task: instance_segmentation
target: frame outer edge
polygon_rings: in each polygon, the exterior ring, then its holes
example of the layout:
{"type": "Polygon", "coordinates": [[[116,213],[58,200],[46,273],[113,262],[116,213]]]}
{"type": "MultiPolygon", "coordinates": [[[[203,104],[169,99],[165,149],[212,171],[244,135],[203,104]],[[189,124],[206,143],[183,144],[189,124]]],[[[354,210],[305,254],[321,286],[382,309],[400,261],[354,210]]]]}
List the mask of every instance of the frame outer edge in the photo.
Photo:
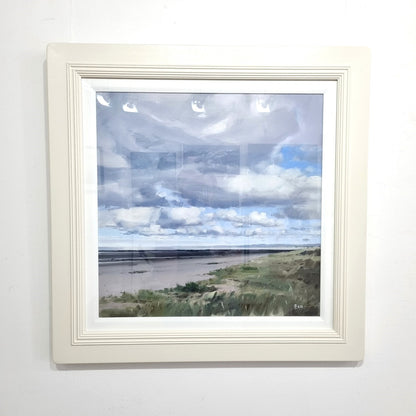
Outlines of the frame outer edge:
{"type": "Polygon", "coordinates": [[[185,66],[247,66],[272,67],[276,66],[287,67],[305,67],[305,59],[309,66],[345,66],[358,57],[367,57],[368,49],[364,47],[305,47],[279,46],[273,47],[249,45],[245,46],[206,45],[202,46],[192,45],[145,45],[99,44],[55,43],[50,43],[47,51],[66,58],[66,62],[84,64],[111,61],[111,64],[123,63],[125,65],[135,65],[139,63],[145,65],[166,66],[179,64],[185,66]]]}
{"type": "Polygon", "coordinates": [[[71,266],[70,262],[71,252],[69,242],[64,236],[68,236],[70,232],[70,225],[68,220],[70,215],[70,204],[68,138],[68,130],[67,105],[65,97],[59,93],[66,90],[66,64],[65,57],[60,51],[59,45],[48,45],[47,52],[48,103],[49,119],[49,159],[50,205],[51,271],[52,281],[51,285],[52,305],[52,335],[53,339],[52,352],[55,362],[61,361],[63,356],[69,356],[64,352],[71,343],[71,333],[70,298],[67,294],[71,292],[70,282],[71,266]],[[59,195],[55,189],[60,189],[59,195]]]}
{"type": "Polygon", "coordinates": [[[350,83],[354,85],[350,90],[350,102],[349,106],[350,116],[348,140],[350,140],[350,147],[348,179],[350,186],[355,188],[348,190],[355,195],[349,198],[348,214],[349,222],[349,227],[347,231],[348,245],[348,278],[349,286],[347,292],[348,312],[348,321],[347,342],[353,346],[360,360],[364,358],[365,344],[365,295],[367,220],[367,177],[369,109],[370,59],[370,51],[366,48],[359,48],[353,59],[350,83]]]}
{"type": "Polygon", "coordinates": [[[257,48],[236,47],[237,57],[230,55],[230,47],[158,46],[52,44],[48,46],[48,78],[49,136],[51,207],[51,243],[53,354],[56,363],[141,362],[230,361],[357,361],[363,358],[364,318],[364,291],[366,228],[366,173],[368,118],[369,53],[365,48],[279,48],[279,54],[269,55],[275,48],[257,48]],[[219,63],[225,67],[230,66],[247,65],[246,51],[250,49],[250,61],[255,62],[257,67],[281,66],[289,69],[303,64],[306,60],[309,66],[352,66],[349,94],[347,128],[350,151],[347,162],[348,184],[347,219],[350,227],[347,231],[348,282],[347,291],[346,344],[319,343],[315,344],[276,344],[207,344],[201,343],[186,345],[179,344],[159,345],[71,345],[71,302],[68,295],[71,290],[71,251],[69,222],[71,202],[69,180],[69,127],[67,100],[61,96],[62,91],[67,91],[67,75],[66,66],[69,62],[85,64],[110,61],[114,63],[119,61],[124,64],[167,65],[171,64],[208,66],[219,63]],[[59,193],[52,189],[59,189],[59,193]]]}

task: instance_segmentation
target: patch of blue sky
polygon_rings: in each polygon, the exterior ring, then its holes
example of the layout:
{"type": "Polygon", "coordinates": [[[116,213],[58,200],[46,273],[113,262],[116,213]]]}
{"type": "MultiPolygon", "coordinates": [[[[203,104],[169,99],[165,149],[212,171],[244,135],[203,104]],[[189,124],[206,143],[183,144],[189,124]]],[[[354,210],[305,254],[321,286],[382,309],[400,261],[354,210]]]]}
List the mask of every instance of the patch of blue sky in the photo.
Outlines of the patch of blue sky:
{"type": "Polygon", "coordinates": [[[307,176],[321,176],[322,172],[322,146],[306,145],[290,145],[288,146],[283,146],[280,150],[281,159],[278,164],[283,168],[288,169],[293,169],[295,168],[300,170],[307,176]]]}
{"type": "Polygon", "coordinates": [[[137,246],[137,235],[128,235],[121,230],[117,228],[101,227],[98,231],[98,245],[99,249],[126,249],[133,248],[137,246]]]}

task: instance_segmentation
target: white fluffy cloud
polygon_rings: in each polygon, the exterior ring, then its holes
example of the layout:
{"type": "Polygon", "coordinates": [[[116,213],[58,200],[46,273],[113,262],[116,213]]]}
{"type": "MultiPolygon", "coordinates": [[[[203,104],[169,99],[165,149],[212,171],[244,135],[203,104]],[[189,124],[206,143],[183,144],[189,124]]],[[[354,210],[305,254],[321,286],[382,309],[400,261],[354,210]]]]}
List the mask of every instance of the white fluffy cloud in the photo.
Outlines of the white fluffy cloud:
{"type": "Polygon", "coordinates": [[[284,201],[289,201],[296,202],[308,200],[315,200],[320,198],[321,180],[320,176],[307,176],[303,174],[297,169],[283,169],[275,165],[266,168],[263,173],[256,173],[251,171],[235,176],[226,177],[219,185],[224,191],[239,194],[242,199],[262,201],[264,203],[273,203],[278,204],[284,201]]]}
{"type": "Polygon", "coordinates": [[[278,226],[280,222],[275,219],[268,217],[266,213],[264,212],[263,212],[254,211],[249,214],[249,223],[255,225],[259,225],[267,227],[278,226]]]}
{"type": "Polygon", "coordinates": [[[201,216],[203,209],[196,207],[173,207],[171,208],[164,208],[164,211],[170,219],[177,223],[184,225],[199,225],[202,221],[201,216]]]}
{"type": "Polygon", "coordinates": [[[99,211],[99,225],[102,227],[117,227],[121,228],[125,231],[135,231],[140,227],[148,226],[151,224],[155,224],[160,216],[160,208],[146,207],[133,207],[131,208],[125,208],[102,211],[99,211]]]}
{"type": "Polygon", "coordinates": [[[233,209],[225,210],[227,209],[220,209],[214,214],[214,219],[230,222],[234,224],[235,226],[240,227],[244,225],[259,225],[265,227],[276,227],[282,225],[281,221],[277,220],[276,218],[272,218],[265,212],[252,211],[247,215],[240,215],[233,209]]]}
{"type": "Polygon", "coordinates": [[[174,229],[182,227],[196,226],[202,224],[203,220],[201,216],[204,210],[196,207],[167,207],[163,208],[151,207],[133,207],[120,209],[102,210],[99,211],[99,226],[112,228],[116,227],[126,232],[139,232],[143,234],[163,234],[165,229],[174,229]]]}
{"type": "Polygon", "coordinates": [[[103,228],[116,228],[126,233],[138,233],[144,235],[171,235],[175,234],[190,235],[257,235],[264,234],[266,228],[281,228],[283,224],[282,220],[270,216],[265,212],[253,211],[245,215],[240,215],[233,209],[227,210],[223,209],[216,212],[206,213],[204,208],[190,207],[166,207],[162,208],[146,207],[134,207],[99,211],[99,226],[103,228]]]}

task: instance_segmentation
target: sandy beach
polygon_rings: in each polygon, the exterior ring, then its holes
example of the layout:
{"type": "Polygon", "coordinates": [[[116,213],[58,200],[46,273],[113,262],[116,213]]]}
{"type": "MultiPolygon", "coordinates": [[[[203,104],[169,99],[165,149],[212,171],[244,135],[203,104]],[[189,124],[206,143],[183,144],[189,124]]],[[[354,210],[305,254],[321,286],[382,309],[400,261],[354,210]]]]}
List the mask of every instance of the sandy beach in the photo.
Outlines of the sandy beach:
{"type": "Polygon", "coordinates": [[[112,295],[117,296],[122,292],[133,293],[142,289],[146,289],[155,290],[174,287],[178,284],[183,285],[188,282],[193,281],[200,281],[209,278],[207,274],[211,271],[233,265],[245,263],[253,259],[266,255],[257,253],[255,254],[245,254],[213,257],[169,259],[145,259],[132,262],[128,261],[112,263],[100,263],[99,270],[99,297],[112,295]]]}

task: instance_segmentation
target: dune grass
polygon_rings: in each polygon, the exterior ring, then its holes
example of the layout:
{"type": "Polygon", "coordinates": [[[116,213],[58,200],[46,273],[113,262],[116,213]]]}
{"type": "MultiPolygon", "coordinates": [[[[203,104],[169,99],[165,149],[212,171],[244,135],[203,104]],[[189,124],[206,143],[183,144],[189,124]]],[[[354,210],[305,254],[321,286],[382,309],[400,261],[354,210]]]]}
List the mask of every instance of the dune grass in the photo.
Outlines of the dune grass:
{"type": "Polygon", "coordinates": [[[139,316],[144,317],[173,316],[319,316],[320,288],[320,248],[289,251],[263,256],[247,263],[215,270],[207,276],[207,280],[179,285],[172,289],[154,290],[141,290],[133,294],[123,292],[120,296],[108,296],[100,299],[100,317],[139,316]]]}

